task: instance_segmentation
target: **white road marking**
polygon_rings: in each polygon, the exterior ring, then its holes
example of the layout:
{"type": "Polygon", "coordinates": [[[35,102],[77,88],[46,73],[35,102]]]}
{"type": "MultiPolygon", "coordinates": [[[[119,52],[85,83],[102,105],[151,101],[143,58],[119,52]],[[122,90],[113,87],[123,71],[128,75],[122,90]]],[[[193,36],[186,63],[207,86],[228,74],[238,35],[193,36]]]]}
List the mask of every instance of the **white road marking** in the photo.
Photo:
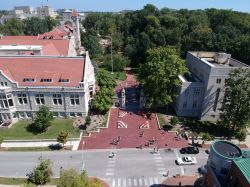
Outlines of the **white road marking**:
{"type": "Polygon", "coordinates": [[[136,179],[132,180],[134,181],[134,186],[137,186],[137,180],[136,179]]]}
{"type": "Polygon", "coordinates": [[[144,178],[144,183],[147,187],[148,185],[147,178],[144,178]]]}
{"type": "Polygon", "coordinates": [[[115,187],[115,179],[113,179],[112,182],[112,187],[115,187]]]}
{"type": "Polygon", "coordinates": [[[164,167],[164,164],[162,163],[156,163],[157,167],[164,167]]]}
{"type": "Polygon", "coordinates": [[[128,185],[131,186],[132,184],[132,182],[130,178],[128,180],[128,185]]]}
{"type": "Polygon", "coordinates": [[[105,170],[110,171],[114,171],[116,169],[114,168],[108,168],[105,170]]]}
{"type": "Polygon", "coordinates": [[[121,179],[118,178],[117,182],[117,186],[119,187],[121,184],[121,179]]]}
{"type": "MultiPolygon", "coordinates": [[[[177,159],[180,158],[180,157],[177,150],[175,149],[174,148],[174,152],[175,154],[177,159]]],[[[181,167],[180,165],[181,175],[184,175],[185,171],[184,173],[184,169],[182,165],[181,167]]]]}
{"type": "Polygon", "coordinates": [[[154,184],[153,179],[154,178],[149,178],[149,185],[150,185],[154,184]]]}
{"type": "Polygon", "coordinates": [[[158,178],[154,178],[155,184],[156,184],[160,183],[158,182],[158,178]]]}
{"type": "Polygon", "coordinates": [[[117,161],[113,160],[109,160],[108,163],[110,164],[111,163],[115,163],[117,161]]]}
{"type": "Polygon", "coordinates": [[[159,170],[164,170],[165,172],[166,169],[162,167],[163,168],[156,168],[159,170]]]}
{"type": "Polygon", "coordinates": [[[125,187],[126,185],[126,179],[123,179],[123,186],[125,187]]]}
{"type": "Polygon", "coordinates": [[[108,164],[107,167],[110,168],[115,167],[115,163],[111,163],[113,164],[108,164]]]}
{"type": "Polygon", "coordinates": [[[139,185],[142,186],[143,184],[143,182],[141,178],[139,178],[139,185]]]}
{"type": "Polygon", "coordinates": [[[154,157],[154,159],[162,159],[162,157],[154,157]]]}
{"type": "Polygon", "coordinates": [[[155,162],[164,162],[161,160],[155,160],[155,162]]]}
{"type": "Polygon", "coordinates": [[[107,175],[109,176],[114,175],[114,173],[108,172],[106,172],[106,176],[107,175]]]}

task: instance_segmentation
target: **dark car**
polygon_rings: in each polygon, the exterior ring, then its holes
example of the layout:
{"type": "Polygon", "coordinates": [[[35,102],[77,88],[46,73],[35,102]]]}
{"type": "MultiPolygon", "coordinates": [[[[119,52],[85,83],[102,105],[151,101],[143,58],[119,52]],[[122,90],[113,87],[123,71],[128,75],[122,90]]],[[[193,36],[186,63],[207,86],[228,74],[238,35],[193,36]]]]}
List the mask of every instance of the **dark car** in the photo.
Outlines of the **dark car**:
{"type": "Polygon", "coordinates": [[[197,147],[193,147],[189,146],[191,147],[185,147],[181,149],[180,148],[180,153],[183,154],[198,154],[199,153],[199,149],[197,147]]]}

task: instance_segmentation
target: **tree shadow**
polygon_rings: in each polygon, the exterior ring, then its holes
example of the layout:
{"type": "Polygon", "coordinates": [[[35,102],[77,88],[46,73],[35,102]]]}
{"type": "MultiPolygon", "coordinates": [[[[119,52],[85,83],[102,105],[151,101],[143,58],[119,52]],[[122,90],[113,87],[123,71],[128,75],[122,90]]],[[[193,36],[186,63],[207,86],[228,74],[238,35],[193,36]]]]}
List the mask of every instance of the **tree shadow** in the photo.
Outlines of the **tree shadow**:
{"type": "Polygon", "coordinates": [[[51,151],[61,150],[63,147],[59,144],[51,144],[47,147],[49,147],[49,149],[53,150],[51,151]]]}

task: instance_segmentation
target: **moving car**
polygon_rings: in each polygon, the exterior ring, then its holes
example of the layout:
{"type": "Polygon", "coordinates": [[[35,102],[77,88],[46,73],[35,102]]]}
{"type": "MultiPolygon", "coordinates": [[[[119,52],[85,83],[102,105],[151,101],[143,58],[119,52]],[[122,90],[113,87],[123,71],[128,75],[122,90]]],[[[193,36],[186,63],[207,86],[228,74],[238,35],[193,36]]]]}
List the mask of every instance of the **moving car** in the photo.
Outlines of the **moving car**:
{"type": "Polygon", "coordinates": [[[199,153],[199,149],[196,147],[188,146],[190,147],[185,147],[181,149],[180,148],[180,153],[183,154],[198,154],[199,153]]]}
{"type": "Polygon", "coordinates": [[[176,160],[176,164],[181,165],[193,165],[197,163],[197,162],[195,157],[181,157],[183,158],[179,158],[176,160]]]}

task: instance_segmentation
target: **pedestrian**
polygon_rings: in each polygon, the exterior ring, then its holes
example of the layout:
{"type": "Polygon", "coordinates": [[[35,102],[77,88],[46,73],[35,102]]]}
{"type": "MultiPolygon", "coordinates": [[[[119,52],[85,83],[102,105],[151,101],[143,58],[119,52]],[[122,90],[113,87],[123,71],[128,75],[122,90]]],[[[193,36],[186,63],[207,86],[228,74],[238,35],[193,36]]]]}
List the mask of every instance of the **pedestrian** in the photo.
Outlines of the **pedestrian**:
{"type": "Polygon", "coordinates": [[[155,149],[154,147],[153,153],[155,153],[155,149]]]}
{"type": "Polygon", "coordinates": [[[122,140],[121,139],[120,135],[119,137],[118,135],[118,141],[122,140]]]}
{"type": "Polygon", "coordinates": [[[169,173],[169,169],[166,174],[166,177],[168,177],[169,173]]]}
{"type": "Polygon", "coordinates": [[[158,154],[159,149],[157,146],[157,152],[158,154]]]}

